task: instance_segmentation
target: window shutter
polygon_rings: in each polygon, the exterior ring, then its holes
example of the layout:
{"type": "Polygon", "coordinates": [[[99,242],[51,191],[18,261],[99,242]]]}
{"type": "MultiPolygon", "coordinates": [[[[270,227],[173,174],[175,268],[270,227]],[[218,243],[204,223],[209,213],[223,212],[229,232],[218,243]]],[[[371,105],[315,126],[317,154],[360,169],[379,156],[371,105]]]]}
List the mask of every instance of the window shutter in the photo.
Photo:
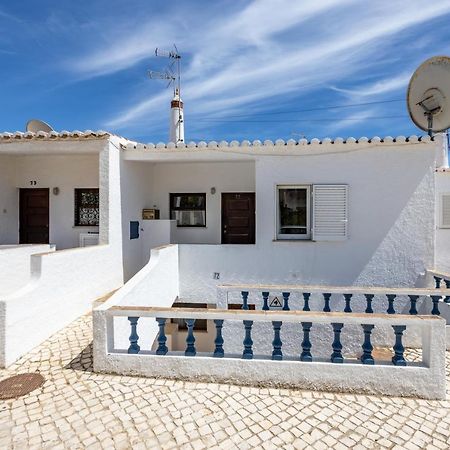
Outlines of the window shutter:
{"type": "Polygon", "coordinates": [[[450,193],[446,193],[448,194],[442,194],[441,199],[441,228],[450,228],[450,193]]]}
{"type": "Polygon", "coordinates": [[[346,240],[348,236],[348,185],[313,185],[313,216],[312,239],[316,241],[337,241],[346,240]]]}

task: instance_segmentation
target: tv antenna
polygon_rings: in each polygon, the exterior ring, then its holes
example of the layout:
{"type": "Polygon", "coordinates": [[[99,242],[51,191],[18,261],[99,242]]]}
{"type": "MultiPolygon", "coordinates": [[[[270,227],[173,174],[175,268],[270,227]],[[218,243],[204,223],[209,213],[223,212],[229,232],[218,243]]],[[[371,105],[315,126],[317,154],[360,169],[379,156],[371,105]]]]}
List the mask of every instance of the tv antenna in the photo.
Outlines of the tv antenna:
{"type": "Polygon", "coordinates": [[[422,63],[416,70],[412,76],[409,83],[407,93],[407,105],[410,116],[415,125],[421,129],[427,131],[431,138],[435,132],[442,132],[447,130],[447,138],[450,125],[450,58],[446,56],[435,56],[422,63]]]}
{"type": "Polygon", "coordinates": [[[171,141],[177,144],[184,141],[184,128],[183,103],[181,99],[181,56],[175,44],[173,44],[173,50],[168,51],[157,48],[155,50],[155,56],[167,58],[170,60],[169,64],[163,72],[158,72],[150,70],[147,74],[150,79],[160,79],[168,81],[167,87],[172,86],[174,95],[171,104],[171,109],[170,130],[169,137],[171,141]]]}
{"type": "Polygon", "coordinates": [[[181,57],[175,44],[173,44],[174,50],[170,51],[163,50],[159,48],[155,48],[155,56],[167,58],[171,60],[167,68],[162,72],[158,72],[149,70],[147,74],[150,79],[163,79],[169,81],[167,87],[173,84],[174,95],[177,91],[179,96],[181,93],[181,57]],[[174,73],[174,65],[176,68],[174,73]]]}

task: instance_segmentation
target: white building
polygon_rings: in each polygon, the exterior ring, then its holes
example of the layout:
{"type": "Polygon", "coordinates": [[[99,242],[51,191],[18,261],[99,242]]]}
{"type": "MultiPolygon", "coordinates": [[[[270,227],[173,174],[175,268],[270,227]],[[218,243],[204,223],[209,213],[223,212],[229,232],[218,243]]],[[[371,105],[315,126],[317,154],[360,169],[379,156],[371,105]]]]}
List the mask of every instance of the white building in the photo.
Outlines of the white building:
{"type": "Polygon", "coordinates": [[[138,274],[112,297],[105,305],[150,306],[171,306],[174,301],[217,305],[217,284],[265,284],[398,287],[425,287],[430,283],[425,274],[434,268],[450,273],[450,173],[445,167],[445,144],[442,137],[399,137],[297,141],[236,142],[142,145],[105,132],[1,133],[0,137],[0,318],[4,332],[0,337],[0,364],[6,365],[88,309],[92,301],[114,290],[138,274]],[[149,264],[150,250],[168,244],[175,244],[166,251],[156,251],[149,264]],[[160,213],[157,220],[143,220],[143,215],[160,213]],[[100,245],[78,248],[97,239],[100,245]]]}

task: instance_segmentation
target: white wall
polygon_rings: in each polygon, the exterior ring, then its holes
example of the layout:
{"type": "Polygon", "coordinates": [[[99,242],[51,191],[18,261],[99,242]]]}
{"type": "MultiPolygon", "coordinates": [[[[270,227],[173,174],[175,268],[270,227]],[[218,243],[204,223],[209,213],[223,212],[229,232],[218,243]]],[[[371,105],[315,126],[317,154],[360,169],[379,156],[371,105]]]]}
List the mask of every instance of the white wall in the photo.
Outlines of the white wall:
{"type": "Polygon", "coordinates": [[[446,272],[450,272],[450,228],[440,228],[441,200],[441,194],[450,194],[450,170],[448,169],[445,171],[436,172],[436,233],[435,262],[434,267],[438,270],[446,272]]]}
{"type": "Polygon", "coordinates": [[[0,155],[0,244],[13,244],[18,242],[18,210],[17,206],[18,200],[18,193],[15,187],[16,162],[16,158],[6,155],[0,155]]]}
{"type": "Polygon", "coordinates": [[[155,165],[154,173],[152,181],[152,201],[160,210],[162,219],[169,219],[169,193],[206,193],[206,228],[177,228],[177,243],[198,243],[207,244],[213,243],[217,244],[221,242],[221,192],[255,192],[255,175],[253,162],[227,162],[205,163],[167,163],[155,165]],[[211,187],[216,187],[216,194],[211,194],[211,187]]]}
{"type": "Polygon", "coordinates": [[[74,227],[74,188],[97,188],[99,184],[99,158],[97,153],[87,155],[46,155],[32,156],[28,155],[17,157],[16,166],[16,175],[15,188],[50,188],[50,222],[49,226],[50,238],[50,243],[55,244],[57,249],[75,248],[79,246],[79,233],[90,231],[98,231],[98,227],[74,227]],[[54,195],[51,189],[55,187],[59,187],[60,191],[59,195],[54,195]],[[34,186],[29,186],[32,180],[38,183],[34,186]]]}
{"type": "Polygon", "coordinates": [[[7,295],[24,286],[31,280],[31,261],[30,256],[34,254],[51,252],[55,250],[54,247],[47,244],[37,244],[35,245],[5,246],[0,245],[0,272],[1,276],[0,289],[0,295],[7,295]]]}
{"type": "Polygon", "coordinates": [[[221,192],[254,192],[255,185],[254,162],[240,162],[226,163],[222,162],[208,163],[161,163],[155,164],[151,162],[122,160],[121,167],[121,179],[123,222],[123,247],[125,279],[127,280],[139,270],[148,259],[150,245],[161,245],[173,242],[188,243],[221,243],[221,192]],[[178,192],[198,192],[207,194],[207,226],[203,228],[176,228],[172,235],[172,241],[159,241],[155,244],[149,236],[150,232],[149,225],[142,221],[142,208],[160,208],[160,219],[169,220],[169,194],[178,192]],[[133,240],[129,240],[129,222],[138,220],[140,224],[140,238],[133,240]],[[216,193],[211,195],[211,187],[216,187],[216,193]]]}
{"type": "Polygon", "coordinates": [[[57,331],[89,310],[94,300],[120,287],[123,282],[122,255],[122,237],[120,175],[120,159],[117,138],[111,137],[111,142],[105,140],[96,144],[100,146],[100,246],[72,249],[31,256],[31,274],[30,281],[26,286],[10,295],[0,297],[0,367],[8,365],[57,331]]]}
{"type": "Polygon", "coordinates": [[[375,149],[305,156],[261,156],[256,163],[256,245],[198,246],[180,245],[180,296],[187,300],[209,301],[215,298],[215,284],[220,283],[271,283],[400,286],[413,286],[420,284],[426,269],[434,264],[434,174],[435,156],[432,146],[424,144],[398,148],[394,146],[375,149]],[[275,242],[275,190],[276,184],[313,184],[318,183],[349,184],[349,239],[342,242],[315,242],[311,241],[275,242]],[[213,280],[213,272],[220,272],[220,281],[213,280]]]}

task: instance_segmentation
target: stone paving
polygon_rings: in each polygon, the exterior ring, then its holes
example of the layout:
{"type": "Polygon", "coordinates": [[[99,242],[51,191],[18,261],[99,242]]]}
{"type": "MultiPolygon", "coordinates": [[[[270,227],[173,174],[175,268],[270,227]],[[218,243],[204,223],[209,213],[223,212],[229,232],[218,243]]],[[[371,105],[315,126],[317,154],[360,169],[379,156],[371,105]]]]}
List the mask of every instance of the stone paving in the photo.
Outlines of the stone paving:
{"type": "Polygon", "coordinates": [[[373,448],[420,449],[427,448],[450,449],[450,352],[447,356],[447,401],[439,401],[311,392],[296,390],[254,388],[225,385],[93,374],[91,353],[92,325],[91,316],[83,316],[6,370],[0,370],[0,380],[16,373],[39,372],[47,379],[41,388],[16,400],[0,401],[0,449],[85,449],[196,449],[209,448],[232,449],[262,448],[266,449],[285,448],[343,449],[350,448],[368,449],[373,448]]]}

